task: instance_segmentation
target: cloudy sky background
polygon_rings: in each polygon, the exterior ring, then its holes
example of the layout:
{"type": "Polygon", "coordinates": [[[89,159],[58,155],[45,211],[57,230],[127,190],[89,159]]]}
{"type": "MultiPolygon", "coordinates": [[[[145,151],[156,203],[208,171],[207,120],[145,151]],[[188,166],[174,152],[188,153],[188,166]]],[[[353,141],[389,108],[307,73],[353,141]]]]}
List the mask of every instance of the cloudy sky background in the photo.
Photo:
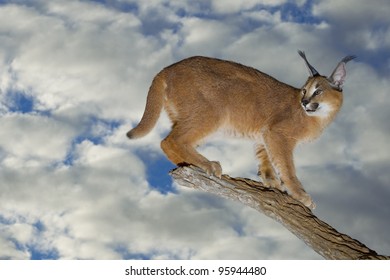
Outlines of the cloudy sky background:
{"type": "MultiPolygon", "coordinates": [[[[205,0],[199,1],[167,0],[140,1],[132,0],[81,1],[47,0],[0,1],[0,259],[315,259],[322,258],[279,224],[252,209],[220,198],[174,185],[167,172],[174,167],[166,160],[159,147],[160,140],[168,133],[170,124],[164,114],[150,136],[132,142],[125,138],[126,131],[136,125],[142,115],[148,88],[154,75],[165,66],[192,55],[203,55],[232,60],[252,66],[294,86],[300,87],[307,79],[307,71],[296,50],[305,50],[310,62],[324,75],[329,75],[340,59],[349,54],[357,55],[358,59],[348,64],[344,104],[336,120],[317,141],[299,147],[296,152],[297,173],[306,189],[317,203],[316,215],[340,231],[357,239],[379,253],[390,254],[390,143],[389,81],[390,65],[390,6],[387,0],[272,1],[268,0],[205,0]]],[[[225,174],[256,178],[256,164],[252,142],[244,140],[218,138],[206,143],[200,150],[211,159],[221,161],[225,174]]]]}

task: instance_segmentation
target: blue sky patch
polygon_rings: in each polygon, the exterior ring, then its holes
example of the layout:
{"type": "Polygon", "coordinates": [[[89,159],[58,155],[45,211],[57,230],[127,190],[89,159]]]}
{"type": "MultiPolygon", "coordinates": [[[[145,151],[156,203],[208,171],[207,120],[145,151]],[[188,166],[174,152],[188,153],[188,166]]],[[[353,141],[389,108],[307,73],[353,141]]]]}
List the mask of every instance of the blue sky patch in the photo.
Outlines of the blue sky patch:
{"type": "Polygon", "coordinates": [[[317,17],[313,16],[312,11],[313,1],[308,0],[310,1],[306,1],[304,5],[300,7],[296,3],[290,2],[287,3],[276,8],[277,9],[281,11],[281,16],[283,21],[297,22],[298,23],[317,24],[321,22],[321,20],[317,17]]]}
{"type": "Polygon", "coordinates": [[[59,255],[57,250],[55,249],[53,249],[46,251],[41,248],[38,247],[33,245],[29,245],[28,247],[27,245],[27,249],[30,253],[31,254],[30,259],[33,260],[55,260],[59,258],[59,255]]]}
{"type": "Polygon", "coordinates": [[[152,153],[149,151],[145,151],[139,150],[134,153],[145,163],[146,167],[147,166],[146,170],[147,174],[147,180],[151,186],[153,188],[157,190],[162,194],[166,194],[170,192],[173,193],[177,193],[176,189],[172,185],[173,182],[171,177],[168,172],[177,167],[172,163],[163,155],[156,155],[156,153],[152,153]]]}
{"type": "Polygon", "coordinates": [[[122,12],[137,13],[138,13],[139,9],[137,3],[131,2],[121,1],[101,0],[90,0],[91,2],[95,2],[101,4],[105,7],[109,7],[109,8],[118,10],[122,12]]]}
{"type": "Polygon", "coordinates": [[[6,218],[2,215],[0,213],[0,224],[4,224],[6,225],[13,224],[13,222],[6,218]]]}
{"type": "Polygon", "coordinates": [[[141,253],[130,253],[125,245],[117,245],[114,250],[122,256],[122,259],[129,260],[149,260],[152,258],[149,255],[141,253]]]}
{"type": "Polygon", "coordinates": [[[22,113],[29,113],[33,111],[34,107],[34,99],[32,96],[20,91],[11,91],[6,94],[5,99],[5,104],[9,111],[13,112],[22,113]]]}

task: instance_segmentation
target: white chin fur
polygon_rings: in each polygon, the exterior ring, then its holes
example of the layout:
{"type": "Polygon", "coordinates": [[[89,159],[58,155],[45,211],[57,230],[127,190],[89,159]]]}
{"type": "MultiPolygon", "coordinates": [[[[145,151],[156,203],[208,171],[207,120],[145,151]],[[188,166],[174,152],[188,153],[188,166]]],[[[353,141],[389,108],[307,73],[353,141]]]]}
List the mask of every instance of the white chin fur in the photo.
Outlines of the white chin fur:
{"type": "Polygon", "coordinates": [[[332,110],[332,109],[328,104],[324,103],[320,103],[319,107],[314,111],[307,111],[305,110],[307,115],[309,116],[326,117],[327,117],[332,110]]]}

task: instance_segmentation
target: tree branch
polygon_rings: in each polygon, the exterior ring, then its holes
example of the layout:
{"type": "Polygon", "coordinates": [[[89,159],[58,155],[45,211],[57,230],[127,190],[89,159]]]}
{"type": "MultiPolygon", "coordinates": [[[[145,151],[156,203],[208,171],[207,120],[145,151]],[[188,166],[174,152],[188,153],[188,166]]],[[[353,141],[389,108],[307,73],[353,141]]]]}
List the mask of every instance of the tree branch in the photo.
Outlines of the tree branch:
{"type": "Polygon", "coordinates": [[[370,249],[360,242],[347,235],[340,233],[335,229],[315,216],[310,209],[294,199],[289,195],[278,190],[264,187],[262,183],[243,178],[232,178],[224,174],[221,179],[214,176],[210,176],[197,167],[191,166],[178,167],[170,173],[178,185],[202,190],[226,198],[238,201],[256,210],[277,221],[302,240],[315,251],[326,259],[390,259],[389,256],[378,255],[376,252],[370,249]]]}

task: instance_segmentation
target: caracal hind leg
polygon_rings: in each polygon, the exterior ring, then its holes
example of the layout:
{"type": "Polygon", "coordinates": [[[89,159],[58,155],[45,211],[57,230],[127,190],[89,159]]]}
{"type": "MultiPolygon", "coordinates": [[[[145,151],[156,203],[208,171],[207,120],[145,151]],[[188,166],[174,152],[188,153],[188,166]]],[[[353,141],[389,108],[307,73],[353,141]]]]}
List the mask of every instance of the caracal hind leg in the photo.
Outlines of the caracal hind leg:
{"type": "Polygon", "coordinates": [[[264,141],[267,148],[268,154],[273,164],[278,171],[280,175],[280,179],[292,197],[301,202],[306,206],[314,210],[315,205],[310,195],[306,193],[302,185],[297,177],[293,160],[293,151],[295,144],[291,139],[288,139],[281,134],[270,131],[263,134],[264,141]]]}
{"type": "Polygon", "coordinates": [[[198,129],[202,129],[204,133],[200,134],[196,129],[188,129],[185,125],[175,124],[171,132],[161,143],[161,147],[167,156],[173,163],[177,165],[186,164],[191,164],[199,167],[205,171],[209,175],[214,175],[221,178],[222,174],[222,169],[220,163],[215,161],[210,161],[196,151],[195,147],[198,142],[208,134],[207,131],[212,132],[217,126],[206,127],[207,129],[205,132],[205,126],[198,126],[198,129]]]}
{"type": "Polygon", "coordinates": [[[263,183],[266,187],[270,187],[278,189],[284,192],[284,188],[282,188],[280,180],[273,167],[265,147],[263,144],[258,144],[256,148],[256,157],[257,157],[259,161],[258,174],[261,178],[263,183]]]}

